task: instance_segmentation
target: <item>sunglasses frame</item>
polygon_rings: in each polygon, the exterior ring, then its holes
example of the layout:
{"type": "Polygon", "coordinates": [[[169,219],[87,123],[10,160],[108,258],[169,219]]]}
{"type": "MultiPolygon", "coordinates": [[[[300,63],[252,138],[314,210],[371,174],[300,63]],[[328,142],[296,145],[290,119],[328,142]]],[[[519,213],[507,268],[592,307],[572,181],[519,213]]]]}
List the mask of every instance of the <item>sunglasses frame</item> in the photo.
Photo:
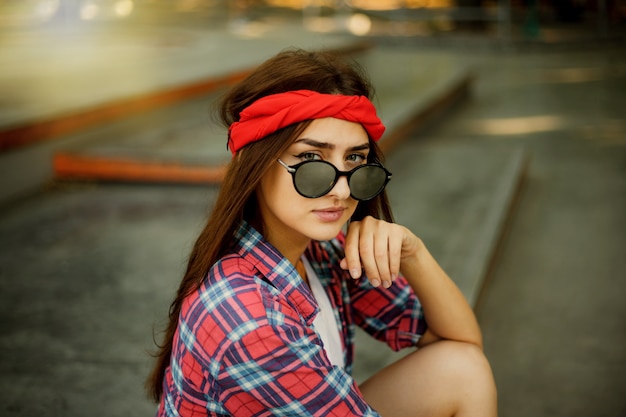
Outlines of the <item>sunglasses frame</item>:
{"type": "Polygon", "coordinates": [[[362,199],[355,197],[352,193],[352,189],[350,189],[350,196],[357,201],[368,201],[376,197],[381,193],[392,178],[392,173],[387,170],[382,164],[376,163],[367,163],[358,166],[349,171],[343,171],[339,170],[330,162],[322,160],[312,160],[304,161],[294,165],[288,165],[280,159],[276,160],[291,174],[295,190],[302,196],[306,198],[319,198],[329,193],[334,188],[338,181],[342,176],[346,177],[349,187],[350,185],[350,180],[353,174],[360,169],[370,166],[381,168],[386,174],[385,180],[376,194],[366,199],[362,199]],[[335,177],[329,189],[321,194],[312,196],[303,194],[298,188],[296,184],[296,171],[302,166],[311,163],[321,163],[329,165],[335,172],[335,177]]]}

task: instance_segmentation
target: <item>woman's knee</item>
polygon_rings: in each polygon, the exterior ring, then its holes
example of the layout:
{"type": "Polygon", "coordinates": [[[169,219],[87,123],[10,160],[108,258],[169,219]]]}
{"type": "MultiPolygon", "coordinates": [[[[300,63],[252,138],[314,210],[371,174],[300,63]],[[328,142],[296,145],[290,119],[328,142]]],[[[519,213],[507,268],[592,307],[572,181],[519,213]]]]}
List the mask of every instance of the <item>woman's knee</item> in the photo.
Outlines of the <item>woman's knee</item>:
{"type": "MultiPolygon", "coordinates": [[[[497,393],[492,371],[489,363],[481,348],[471,344],[451,341],[441,341],[431,345],[430,358],[434,366],[440,366],[439,374],[446,389],[450,391],[456,404],[456,416],[469,416],[473,415],[490,416],[497,416],[497,393]]],[[[430,347],[425,347],[422,353],[427,353],[426,350],[430,347]]]]}
{"type": "Polygon", "coordinates": [[[428,352],[429,356],[443,367],[446,372],[451,372],[457,378],[467,378],[471,380],[476,380],[476,377],[485,375],[491,379],[491,369],[488,361],[482,350],[477,346],[467,343],[451,341],[439,341],[422,349],[422,353],[428,352]]]}
{"type": "Polygon", "coordinates": [[[362,385],[362,391],[367,401],[372,400],[383,416],[404,414],[397,412],[401,404],[403,411],[413,410],[412,415],[449,415],[468,416],[472,415],[493,416],[497,415],[496,406],[496,390],[490,366],[481,349],[471,344],[451,341],[440,341],[422,348],[386,368],[362,385]]]}

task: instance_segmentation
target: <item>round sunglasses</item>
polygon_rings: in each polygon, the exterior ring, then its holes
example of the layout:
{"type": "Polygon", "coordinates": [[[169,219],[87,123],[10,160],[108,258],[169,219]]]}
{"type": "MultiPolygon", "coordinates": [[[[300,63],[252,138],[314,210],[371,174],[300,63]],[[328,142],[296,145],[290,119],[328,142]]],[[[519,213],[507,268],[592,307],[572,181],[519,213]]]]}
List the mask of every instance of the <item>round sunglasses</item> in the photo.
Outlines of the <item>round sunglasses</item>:
{"type": "Polygon", "coordinates": [[[370,200],[382,192],[393,175],[381,165],[373,163],[369,163],[358,166],[349,171],[340,171],[332,164],[326,161],[319,160],[305,161],[292,166],[285,164],[281,159],[277,160],[292,175],[294,187],[299,194],[308,198],[318,198],[330,192],[336,184],[340,177],[345,176],[348,182],[351,197],[359,201],[365,201],[370,200]]]}

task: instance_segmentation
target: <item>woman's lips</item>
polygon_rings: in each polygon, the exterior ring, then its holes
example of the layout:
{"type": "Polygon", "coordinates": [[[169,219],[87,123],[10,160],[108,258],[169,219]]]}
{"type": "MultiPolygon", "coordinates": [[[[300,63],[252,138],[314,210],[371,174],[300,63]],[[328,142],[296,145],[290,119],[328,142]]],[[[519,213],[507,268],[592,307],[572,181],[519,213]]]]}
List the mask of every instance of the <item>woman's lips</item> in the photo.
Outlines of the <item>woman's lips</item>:
{"type": "Polygon", "coordinates": [[[314,210],[313,212],[317,215],[319,219],[325,222],[336,222],[342,218],[346,208],[330,208],[328,209],[314,210]]]}

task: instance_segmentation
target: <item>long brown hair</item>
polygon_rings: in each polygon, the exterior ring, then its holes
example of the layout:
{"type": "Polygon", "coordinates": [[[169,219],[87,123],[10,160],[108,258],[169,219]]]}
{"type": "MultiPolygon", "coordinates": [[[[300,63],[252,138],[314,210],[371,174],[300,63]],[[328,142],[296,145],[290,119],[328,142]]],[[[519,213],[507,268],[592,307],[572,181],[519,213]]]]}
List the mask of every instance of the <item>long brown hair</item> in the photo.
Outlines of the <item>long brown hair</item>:
{"type": "MultiPolygon", "coordinates": [[[[156,402],[160,401],[163,391],[163,381],[166,369],[169,365],[173,342],[183,301],[189,294],[198,289],[213,264],[232,248],[234,234],[243,219],[262,229],[262,224],[257,217],[255,190],[261,178],[267,170],[308,125],[311,121],[305,121],[282,129],[260,141],[249,144],[238,152],[229,165],[218,196],[207,223],[197,239],[189,258],[187,268],[175,298],[169,308],[169,321],[163,335],[163,342],[155,353],[156,363],[146,383],[149,394],[156,402]]],[[[357,64],[348,62],[332,54],[299,50],[285,50],[259,66],[255,71],[224,96],[220,104],[219,113],[222,122],[227,126],[238,120],[240,112],[256,100],[267,95],[302,89],[312,90],[328,94],[362,95],[371,99],[374,91],[363,71],[357,64]]],[[[384,192],[370,201],[359,203],[351,220],[359,220],[369,215],[389,221],[393,221],[389,202],[384,192]]],[[[382,162],[382,152],[370,139],[370,160],[382,162]]]]}

